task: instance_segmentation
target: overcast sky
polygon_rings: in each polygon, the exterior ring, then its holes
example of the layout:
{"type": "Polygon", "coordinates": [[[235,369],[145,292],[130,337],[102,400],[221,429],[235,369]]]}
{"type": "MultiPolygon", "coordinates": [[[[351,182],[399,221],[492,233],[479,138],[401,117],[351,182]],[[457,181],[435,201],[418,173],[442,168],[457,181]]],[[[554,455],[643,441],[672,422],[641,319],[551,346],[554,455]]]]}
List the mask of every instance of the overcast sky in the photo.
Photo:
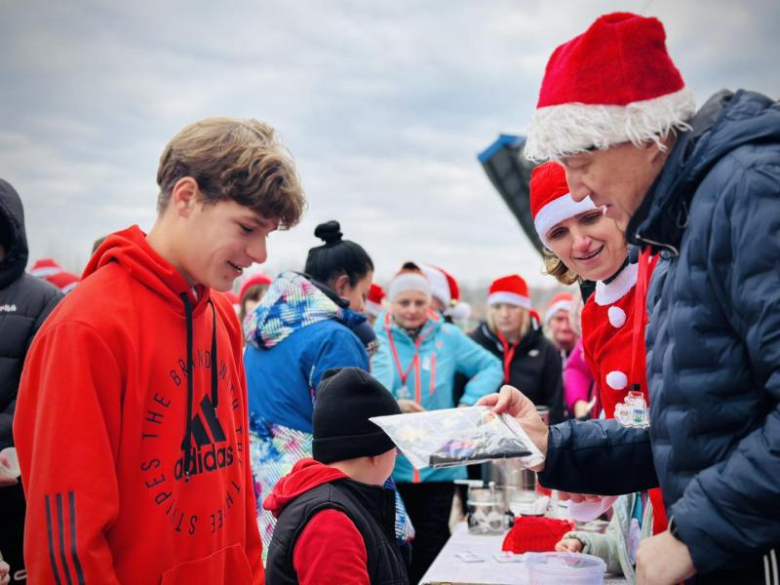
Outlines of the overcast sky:
{"type": "Polygon", "coordinates": [[[268,269],[302,268],[317,222],[339,219],[345,236],[363,245],[375,260],[378,281],[384,282],[407,258],[442,265],[464,281],[485,281],[510,272],[519,272],[534,286],[552,286],[552,279],[541,275],[541,261],[487,178],[475,156],[502,133],[523,134],[533,112],[544,66],[553,48],[587,28],[602,13],[625,9],[659,17],[666,25],[670,53],[700,102],[718,89],[745,87],[780,97],[780,1],[644,0],[638,2],[559,0],[222,1],[46,2],[39,0],[0,0],[0,175],[16,187],[25,203],[31,260],[50,255],[75,272],[84,268],[94,238],[136,223],[148,231],[154,220],[157,159],[168,140],[185,124],[212,115],[258,118],[276,126],[294,157],[310,204],[305,220],[292,231],[271,236],[268,269]]]}

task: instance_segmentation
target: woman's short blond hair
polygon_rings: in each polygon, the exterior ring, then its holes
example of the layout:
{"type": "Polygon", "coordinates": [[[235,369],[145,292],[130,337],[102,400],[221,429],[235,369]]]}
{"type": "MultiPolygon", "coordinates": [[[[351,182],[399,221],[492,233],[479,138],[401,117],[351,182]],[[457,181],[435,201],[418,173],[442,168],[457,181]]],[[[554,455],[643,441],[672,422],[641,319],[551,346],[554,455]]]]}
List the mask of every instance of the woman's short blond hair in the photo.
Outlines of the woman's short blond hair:
{"type": "Polygon", "coordinates": [[[578,275],[572,271],[551,251],[545,247],[543,250],[543,258],[545,266],[545,274],[552,276],[561,283],[565,285],[571,285],[580,280],[578,275]]]}
{"type": "Polygon", "coordinates": [[[168,143],[161,156],[156,180],[160,189],[157,206],[159,214],[166,209],[175,184],[182,178],[191,177],[195,180],[206,204],[229,199],[250,208],[266,218],[278,218],[282,229],[290,228],[298,223],[306,207],[306,200],[291,156],[279,140],[273,127],[254,119],[236,119],[221,117],[202,120],[189,125],[182,130],[168,143]]]}
{"type": "MultiPolygon", "coordinates": [[[[522,311],[522,318],[518,332],[518,339],[522,339],[531,327],[531,314],[529,310],[523,307],[519,307],[522,311]]],[[[490,310],[490,306],[488,306],[486,317],[486,321],[489,331],[495,335],[497,334],[497,330],[493,316],[490,310]]]]}

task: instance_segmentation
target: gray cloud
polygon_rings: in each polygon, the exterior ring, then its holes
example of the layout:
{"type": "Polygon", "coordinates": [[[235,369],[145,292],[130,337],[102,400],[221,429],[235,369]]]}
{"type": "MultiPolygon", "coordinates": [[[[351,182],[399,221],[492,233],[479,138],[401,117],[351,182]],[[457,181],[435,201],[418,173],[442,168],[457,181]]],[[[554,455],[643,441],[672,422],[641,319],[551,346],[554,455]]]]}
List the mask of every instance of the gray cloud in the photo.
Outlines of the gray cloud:
{"type": "Polygon", "coordinates": [[[0,5],[0,75],[0,175],[14,183],[25,201],[32,258],[52,254],[74,270],[84,266],[93,238],[135,222],[148,230],[154,219],[156,159],[169,138],[185,124],[208,115],[252,116],[276,125],[295,157],[312,206],[300,228],[273,236],[269,268],[301,267],[317,221],[338,218],[347,237],[363,244],[374,257],[380,279],[388,278],[404,260],[414,258],[444,265],[463,280],[484,280],[518,270],[534,285],[553,285],[541,272],[540,261],[482,172],[475,156],[501,132],[522,133],[532,113],[545,63],[554,46],[583,31],[598,14],[624,8],[659,16],[667,26],[669,49],[686,79],[702,99],[721,87],[747,87],[778,96],[780,83],[773,60],[779,52],[780,5],[771,0],[725,1],[522,1],[469,2],[463,1],[299,2],[163,2],[105,3],[94,1],[56,3],[31,0],[0,5]]]}

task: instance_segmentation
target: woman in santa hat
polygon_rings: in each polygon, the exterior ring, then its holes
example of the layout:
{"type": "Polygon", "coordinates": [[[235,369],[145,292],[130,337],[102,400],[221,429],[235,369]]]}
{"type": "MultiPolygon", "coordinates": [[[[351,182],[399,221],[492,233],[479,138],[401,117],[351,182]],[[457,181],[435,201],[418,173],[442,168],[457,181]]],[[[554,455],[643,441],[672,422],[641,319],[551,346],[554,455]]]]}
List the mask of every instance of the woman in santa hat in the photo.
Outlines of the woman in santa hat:
{"type": "Polygon", "coordinates": [[[554,424],[563,420],[562,363],[555,345],[544,336],[539,318],[532,309],[527,284],[519,275],[513,274],[496,279],[489,287],[487,317],[469,336],[476,342],[502,360],[504,377],[502,382],[520,389],[538,406],[549,408],[550,422],[554,424]]]}
{"type": "MultiPolygon", "coordinates": [[[[459,404],[470,406],[483,396],[496,391],[503,377],[501,364],[495,357],[472,340],[455,325],[445,322],[442,316],[431,309],[432,289],[430,281],[416,263],[405,263],[387,287],[389,308],[375,325],[380,349],[371,360],[372,375],[391,391],[404,413],[455,407],[453,385],[457,372],[470,378],[459,404]]],[[[454,480],[467,478],[464,467],[415,470],[405,456],[399,454],[393,475],[417,534],[412,544],[412,565],[410,571],[410,582],[417,583],[450,537],[448,523],[454,495],[454,480]]]]}
{"type": "MultiPolygon", "coordinates": [[[[534,169],[531,179],[531,210],[536,230],[545,248],[545,263],[548,273],[564,284],[572,284],[580,279],[596,282],[595,292],[586,302],[581,315],[584,355],[598,386],[603,415],[607,418],[614,418],[616,406],[624,401],[630,391],[640,392],[648,404],[645,361],[644,327],[646,319],[644,306],[645,288],[654,264],[646,265],[641,285],[644,290],[637,290],[638,264],[630,264],[626,237],[615,221],[605,216],[602,208],[597,208],[588,197],[577,203],[571,198],[564,168],[556,162],[548,162],[534,169]]],[[[665,531],[666,524],[660,492],[657,488],[649,493],[656,509],[654,531],[665,531]]]]}

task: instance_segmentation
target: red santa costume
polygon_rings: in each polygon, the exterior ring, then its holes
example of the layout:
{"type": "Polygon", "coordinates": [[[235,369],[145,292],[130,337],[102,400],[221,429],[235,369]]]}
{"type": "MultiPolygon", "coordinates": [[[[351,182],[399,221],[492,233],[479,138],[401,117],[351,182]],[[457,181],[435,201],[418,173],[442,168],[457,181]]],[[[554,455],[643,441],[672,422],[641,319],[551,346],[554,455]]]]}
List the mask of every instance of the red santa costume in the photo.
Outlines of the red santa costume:
{"type": "MultiPolygon", "coordinates": [[[[646,321],[644,306],[645,290],[656,261],[643,256],[640,263],[643,267],[642,290],[637,292],[637,278],[640,265],[626,263],[615,275],[606,281],[597,282],[595,292],[586,302],[582,312],[582,327],[584,355],[598,386],[600,400],[605,418],[613,418],[616,405],[625,399],[629,391],[639,390],[649,405],[646,380],[644,328],[646,321]]],[[[546,235],[552,227],[563,221],[595,208],[589,197],[580,202],[575,202],[570,195],[563,167],[554,161],[538,166],[532,173],[530,203],[536,229],[543,243],[548,247],[546,235]]],[[[666,522],[659,490],[651,490],[651,498],[657,511],[654,529],[658,533],[666,528],[666,522]]]]}

